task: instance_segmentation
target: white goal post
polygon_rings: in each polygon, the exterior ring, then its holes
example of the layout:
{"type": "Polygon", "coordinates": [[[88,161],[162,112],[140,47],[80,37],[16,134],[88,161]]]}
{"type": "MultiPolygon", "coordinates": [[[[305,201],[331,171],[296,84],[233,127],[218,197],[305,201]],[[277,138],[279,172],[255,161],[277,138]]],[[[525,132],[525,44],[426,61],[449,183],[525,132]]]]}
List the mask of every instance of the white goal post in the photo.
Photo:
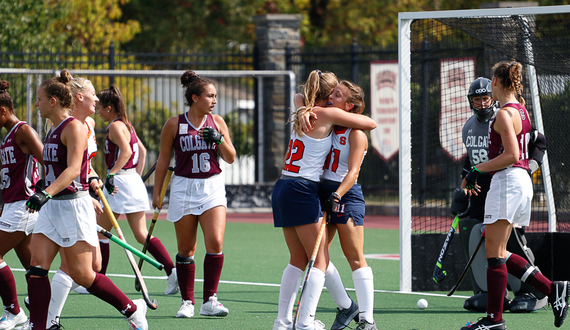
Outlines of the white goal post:
{"type": "MultiPolygon", "coordinates": [[[[570,13],[570,6],[547,6],[545,7],[530,7],[466,10],[399,13],[398,20],[399,37],[398,41],[399,85],[399,128],[400,132],[399,171],[399,208],[400,230],[400,291],[407,292],[412,292],[412,238],[413,232],[412,217],[412,153],[413,139],[422,139],[418,136],[412,136],[412,93],[413,89],[412,68],[412,23],[416,20],[424,20],[454,18],[498,18],[516,15],[529,16],[547,14],[570,13]]],[[[548,212],[548,231],[552,232],[556,231],[556,213],[548,157],[545,153],[545,157],[542,167],[542,177],[548,212]]],[[[538,84],[534,66],[528,64],[526,68],[534,115],[534,125],[540,131],[544,132],[543,118],[540,104],[538,84]]],[[[533,47],[531,41],[526,39],[527,47],[530,51],[527,57],[532,57],[533,47]]],[[[522,34],[533,33],[530,31],[523,31],[522,34]]],[[[424,109],[414,109],[414,111],[424,111],[424,109]]]]}

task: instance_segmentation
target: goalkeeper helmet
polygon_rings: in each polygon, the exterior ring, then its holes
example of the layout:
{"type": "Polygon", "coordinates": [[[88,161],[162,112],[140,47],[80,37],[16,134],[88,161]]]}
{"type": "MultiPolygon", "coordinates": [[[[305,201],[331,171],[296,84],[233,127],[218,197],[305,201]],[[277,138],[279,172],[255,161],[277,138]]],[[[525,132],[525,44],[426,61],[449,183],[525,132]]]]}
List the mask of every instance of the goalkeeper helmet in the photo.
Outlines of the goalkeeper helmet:
{"type": "Polygon", "coordinates": [[[489,96],[492,98],[491,80],[483,77],[478,77],[470,86],[468,92],[468,96],[469,103],[471,108],[477,116],[478,120],[481,122],[487,122],[494,116],[496,109],[496,103],[493,99],[490,104],[487,108],[483,108],[482,96],[489,96]],[[480,102],[478,102],[479,108],[475,106],[473,98],[478,96],[481,97],[480,102]]]}

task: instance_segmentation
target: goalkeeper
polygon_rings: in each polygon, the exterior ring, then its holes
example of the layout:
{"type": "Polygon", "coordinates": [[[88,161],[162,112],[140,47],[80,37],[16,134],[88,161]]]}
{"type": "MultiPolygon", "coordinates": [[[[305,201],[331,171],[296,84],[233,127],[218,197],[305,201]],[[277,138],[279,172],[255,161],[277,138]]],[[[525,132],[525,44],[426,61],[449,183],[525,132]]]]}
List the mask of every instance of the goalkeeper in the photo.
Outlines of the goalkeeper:
{"type": "MultiPolygon", "coordinates": [[[[471,195],[468,200],[465,191],[466,183],[465,176],[472,168],[480,163],[488,161],[488,137],[489,125],[497,111],[496,103],[493,99],[491,89],[491,80],[479,76],[470,86],[467,97],[474,115],[468,119],[463,128],[462,133],[463,142],[466,148],[468,156],[465,162],[461,176],[463,177],[460,193],[454,196],[451,209],[454,214],[462,213],[470,203],[469,216],[459,222],[461,244],[466,258],[470,256],[480,238],[484,227],[483,222],[485,207],[485,199],[491,183],[491,174],[482,172],[478,177],[477,184],[479,188],[478,195],[471,195]]],[[[510,300],[509,292],[505,292],[505,299],[504,308],[514,312],[529,312],[544,307],[547,303],[547,298],[529,285],[509,275],[508,285],[514,293],[514,299],[510,300]]],[[[487,303],[486,262],[485,252],[481,251],[475,259],[470,271],[474,294],[464,302],[464,308],[473,311],[485,311],[487,303]]],[[[534,257],[532,251],[527,247],[523,227],[514,228],[507,245],[507,249],[522,256],[530,262],[534,264],[534,257]]],[[[545,149],[544,135],[541,140],[545,149]]],[[[540,164],[531,168],[536,170],[540,164]]],[[[541,157],[536,157],[541,163],[541,157]]]]}

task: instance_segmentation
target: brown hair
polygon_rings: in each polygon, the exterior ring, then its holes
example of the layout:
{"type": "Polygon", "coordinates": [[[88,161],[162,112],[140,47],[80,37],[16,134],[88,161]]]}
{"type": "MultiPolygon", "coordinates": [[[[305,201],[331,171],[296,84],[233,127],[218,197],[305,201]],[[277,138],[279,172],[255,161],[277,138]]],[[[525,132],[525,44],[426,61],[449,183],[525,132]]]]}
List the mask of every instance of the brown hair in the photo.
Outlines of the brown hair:
{"type": "Polygon", "coordinates": [[[306,107],[297,111],[293,124],[293,129],[297,134],[299,136],[303,136],[304,133],[301,131],[299,119],[297,119],[306,112],[311,110],[315,104],[327,99],[338,84],[338,79],[334,73],[330,72],[322,72],[319,70],[312,70],[303,88],[303,93],[306,107]]]}
{"type": "Polygon", "coordinates": [[[111,106],[112,110],[116,112],[120,120],[124,122],[130,129],[133,133],[134,129],[128,118],[127,112],[124,100],[120,91],[118,87],[113,84],[107,89],[102,90],[96,94],[99,99],[99,104],[104,108],[111,106]]]}
{"type": "Polygon", "coordinates": [[[194,71],[188,70],[182,75],[180,79],[182,86],[186,89],[185,93],[186,105],[191,106],[194,102],[192,98],[192,95],[200,96],[205,90],[208,85],[214,85],[212,81],[208,79],[198,76],[194,71]]]}
{"type": "Polygon", "coordinates": [[[364,93],[363,89],[359,86],[349,81],[345,80],[341,80],[338,84],[345,86],[347,89],[348,93],[346,102],[354,105],[350,112],[360,114],[364,111],[365,105],[364,97],[364,93]]]}
{"type": "Polygon", "coordinates": [[[494,65],[492,69],[493,71],[493,76],[496,77],[501,85],[507,92],[514,93],[518,101],[524,106],[525,102],[524,98],[522,97],[523,89],[522,81],[523,77],[522,73],[523,69],[522,65],[518,62],[514,61],[503,61],[494,65]]]}
{"type": "Polygon", "coordinates": [[[0,107],[6,107],[9,111],[14,112],[13,106],[13,102],[11,96],[8,92],[9,86],[10,88],[10,84],[8,81],[0,80],[0,107]]]}
{"type": "Polygon", "coordinates": [[[44,88],[46,94],[48,98],[54,97],[60,103],[61,107],[66,109],[71,110],[74,104],[74,100],[73,95],[70,88],[68,84],[73,78],[67,69],[61,70],[60,77],[54,77],[47,80],[41,83],[40,87],[44,88]]]}

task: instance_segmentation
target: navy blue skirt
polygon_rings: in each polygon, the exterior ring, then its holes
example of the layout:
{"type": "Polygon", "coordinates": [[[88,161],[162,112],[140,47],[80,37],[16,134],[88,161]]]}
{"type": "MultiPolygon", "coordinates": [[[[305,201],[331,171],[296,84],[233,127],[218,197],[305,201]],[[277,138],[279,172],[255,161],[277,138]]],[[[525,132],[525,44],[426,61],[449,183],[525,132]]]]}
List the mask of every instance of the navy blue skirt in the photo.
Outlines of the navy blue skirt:
{"type": "Polygon", "coordinates": [[[284,179],[280,178],[275,185],[272,194],[272,204],[274,224],[275,227],[291,227],[313,223],[317,223],[322,215],[318,192],[319,188],[316,183],[302,179],[284,179]]]}

